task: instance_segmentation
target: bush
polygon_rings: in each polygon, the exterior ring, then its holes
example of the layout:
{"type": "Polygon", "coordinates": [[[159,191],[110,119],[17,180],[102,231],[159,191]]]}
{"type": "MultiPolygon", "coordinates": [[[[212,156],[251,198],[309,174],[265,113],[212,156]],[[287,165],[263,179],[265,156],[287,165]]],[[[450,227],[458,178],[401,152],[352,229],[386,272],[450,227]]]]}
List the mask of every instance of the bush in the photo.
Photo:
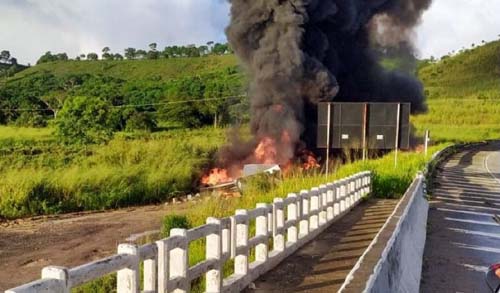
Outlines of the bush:
{"type": "Polygon", "coordinates": [[[67,99],[55,122],[57,136],[66,144],[85,144],[104,143],[110,140],[113,136],[114,131],[118,125],[115,113],[112,108],[112,104],[101,98],[92,98],[80,96],[67,99]]]}
{"type": "Polygon", "coordinates": [[[134,111],[128,118],[126,121],[126,125],[125,130],[130,132],[137,131],[145,131],[150,132],[154,131],[157,127],[157,123],[152,113],[134,111]]]}
{"type": "Polygon", "coordinates": [[[162,237],[169,237],[170,231],[171,229],[178,228],[187,229],[191,228],[191,226],[190,222],[186,216],[174,215],[166,215],[163,221],[161,233],[162,237]]]}

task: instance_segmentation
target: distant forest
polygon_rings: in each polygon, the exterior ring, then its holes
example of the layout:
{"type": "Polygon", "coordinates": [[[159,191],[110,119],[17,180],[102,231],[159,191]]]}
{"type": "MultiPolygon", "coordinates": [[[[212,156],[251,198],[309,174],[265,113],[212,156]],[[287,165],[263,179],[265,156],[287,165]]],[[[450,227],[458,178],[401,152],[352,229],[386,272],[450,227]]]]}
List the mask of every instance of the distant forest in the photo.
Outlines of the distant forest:
{"type": "Polygon", "coordinates": [[[91,52],[77,56],[73,59],[68,57],[67,53],[58,53],[54,54],[50,51],[41,56],[37,62],[37,64],[59,61],[63,61],[74,60],[79,61],[83,60],[96,61],[100,59],[103,60],[140,60],[147,59],[151,60],[165,58],[200,57],[211,55],[219,55],[230,54],[233,52],[227,43],[216,43],[211,41],[204,45],[198,46],[194,45],[180,46],[167,46],[162,51],[158,49],[157,43],[153,43],[149,44],[149,50],[138,49],[130,47],[123,50],[123,54],[117,53],[113,53],[110,47],[103,47],[101,56],[95,52],[91,52]]]}

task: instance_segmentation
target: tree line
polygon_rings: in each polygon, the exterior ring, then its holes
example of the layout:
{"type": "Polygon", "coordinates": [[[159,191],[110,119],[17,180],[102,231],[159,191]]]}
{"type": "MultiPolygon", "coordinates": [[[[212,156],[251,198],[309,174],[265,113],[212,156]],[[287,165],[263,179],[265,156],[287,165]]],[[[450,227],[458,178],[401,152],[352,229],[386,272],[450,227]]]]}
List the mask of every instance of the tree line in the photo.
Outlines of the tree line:
{"type": "Polygon", "coordinates": [[[63,61],[74,60],[78,61],[85,60],[91,61],[104,60],[140,60],[147,59],[152,60],[166,58],[200,57],[211,55],[222,55],[232,53],[232,50],[227,43],[216,43],[211,41],[204,45],[198,46],[194,45],[180,46],[168,46],[159,51],[157,43],[153,43],[149,44],[149,50],[138,49],[130,47],[123,50],[123,54],[117,53],[113,53],[109,47],[104,47],[101,51],[101,55],[94,52],[92,52],[85,54],[81,54],[73,59],[70,59],[66,53],[57,53],[47,52],[38,59],[37,64],[59,61],[63,61]]]}
{"type": "Polygon", "coordinates": [[[80,143],[84,144],[106,142],[116,131],[154,131],[160,128],[159,125],[172,125],[176,127],[194,128],[212,125],[216,127],[224,124],[241,122],[246,118],[248,106],[246,99],[240,97],[243,88],[241,74],[236,67],[219,68],[213,72],[170,80],[147,78],[140,80],[128,80],[97,74],[69,74],[57,76],[47,71],[42,71],[22,78],[9,81],[0,87],[0,124],[21,126],[42,127],[49,125],[55,126],[62,141],[69,143],[80,143]]]}
{"type": "Polygon", "coordinates": [[[13,56],[12,56],[10,51],[8,50],[1,50],[0,53],[0,78],[2,77],[6,79],[7,78],[12,76],[18,72],[26,68],[27,67],[19,64],[18,63],[18,59],[13,56]]]}

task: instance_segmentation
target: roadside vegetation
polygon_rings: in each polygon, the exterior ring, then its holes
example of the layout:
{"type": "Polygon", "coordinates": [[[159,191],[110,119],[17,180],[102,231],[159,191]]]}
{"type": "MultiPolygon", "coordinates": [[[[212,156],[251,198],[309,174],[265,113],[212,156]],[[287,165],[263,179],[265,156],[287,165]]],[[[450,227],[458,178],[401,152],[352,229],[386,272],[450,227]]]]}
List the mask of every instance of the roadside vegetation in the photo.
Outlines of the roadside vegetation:
{"type": "MultiPolygon", "coordinates": [[[[0,218],[12,218],[51,213],[114,208],[138,204],[159,203],[181,193],[195,192],[200,173],[209,164],[219,146],[225,142],[225,126],[248,122],[248,100],[237,95],[244,93],[244,77],[233,54],[207,54],[203,57],[189,57],[183,53],[153,60],[136,56],[127,60],[81,61],[70,60],[47,61],[18,73],[0,85],[0,125],[0,161],[0,218]]],[[[425,84],[429,107],[429,113],[411,117],[418,135],[429,129],[436,148],[448,143],[476,141],[497,138],[500,134],[500,81],[500,41],[488,44],[437,60],[428,60],[420,62],[418,74],[425,84]]],[[[390,197],[399,197],[425,160],[420,153],[403,154],[398,169],[391,168],[386,158],[369,162],[367,166],[357,163],[345,165],[336,172],[334,176],[342,176],[364,169],[375,170],[375,195],[390,197]]],[[[327,179],[317,174],[300,174],[266,190],[248,191],[241,199],[203,206],[208,212],[191,215],[190,222],[196,224],[207,215],[221,215],[234,210],[236,206],[249,207],[258,201],[316,185],[327,179]]],[[[392,66],[399,66],[400,62],[393,62],[392,66]]]]}

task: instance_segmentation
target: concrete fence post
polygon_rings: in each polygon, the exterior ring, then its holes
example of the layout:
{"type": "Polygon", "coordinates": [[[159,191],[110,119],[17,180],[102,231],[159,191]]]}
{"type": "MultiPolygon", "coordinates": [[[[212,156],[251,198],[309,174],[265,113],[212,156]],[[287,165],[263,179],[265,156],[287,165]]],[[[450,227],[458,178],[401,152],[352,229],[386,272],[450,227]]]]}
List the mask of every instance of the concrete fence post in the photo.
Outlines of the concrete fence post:
{"type": "Polygon", "coordinates": [[[69,282],[69,276],[68,269],[64,267],[50,266],[49,266],[42,269],[42,279],[49,279],[58,280],[60,285],[59,290],[53,292],[56,293],[70,293],[71,290],[69,282]]]}
{"type": "Polygon", "coordinates": [[[235,217],[236,219],[236,254],[234,260],[234,270],[235,274],[240,275],[246,275],[248,272],[248,256],[249,252],[248,245],[248,222],[249,224],[248,211],[241,209],[236,211],[235,217]]]}
{"type": "Polygon", "coordinates": [[[334,182],[336,183],[333,183],[333,193],[334,203],[333,207],[334,217],[336,217],[339,215],[341,211],[340,206],[340,186],[338,182],[334,182]]]}
{"type": "Polygon", "coordinates": [[[149,259],[144,261],[144,292],[156,292],[157,282],[157,260],[155,259],[149,259]]]}
{"type": "Polygon", "coordinates": [[[170,269],[169,263],[170,261],[170,249],[168,241],[164,239],[165,240],[156,241],[156,245],[158,250],[158,293],[166,293],[170,291],[169,289],[170,269]]]}
{"type": "Polygon", "coordinates": [[[334,197],[334,186],[332,183],[328,183],[326,189],[327,187],[327,221],[330,222],[334,217],[335,216],[334,211],[335,198],[334,197]]]}
{"type": "Polygon", "coordinates": [[[355,187],[354,182],[355,184],[355,179],[352,175],[348,180],[349,184],[349,206],[351,209],[354,205],[355,201],[355,187]]]}
{"type": "Polygon", "coordinates": [[[347,186],[346,185],[345,180],[341,180],[338,184],[339,184],[340,196],[340,212],[343,213],[346,209],[346,199],[347,189],[346,191],[347,186]]]}
{"type": "Polygon", "coordinates": [[[230,219],[231,223],[230,234],[231,241],[230,239],[230,254],[232,259],[234,259],[236,255],[236,221],[234,216],[231,216],[230,219]]]}
{"type": "Polygon", "coordinates": [[[170,249],[170,265],[169,263],[170,276],[172,279],[176,278],[180,278],[182,279],[179,284],[177,289],[173,290],[173,292],[180,293],[186,293],[190,291],[190,283],[188,279],[189,261],[189,245],[187,237],[187,229],[179,229],[171,229],[170,234],[171,238],[176,236],[180,237],[179,245],[177,247],[170,249]]]}
{"type": "MultiPolygon", "coordinates": [[[[296,194],[289,194],[288,197],[294,201],[287,206],[287,220],[289,221],[293,221],[297,222],[298,218],[298,206],[299,204],[298,199],[296,194]]],[[[287,241],[291,243],[296,243],[298,240],[298,236],[297,223],[287,229],[287,241]]]]}
{"type": "MultiPolygon", "coordinates": [[[[268,234],[268,230],[267,223],[268,225],[267,212],[267,204],[263,203],[260,203],[255,206],[258,208],[266,209],[265,213],[256,217],[256,236],[263,236],[267,238],[268,234]]],[[[261,243],[255,246],[255,251],[256,261],[266,262],[268,258],[268,242],[266,241],[265,243],[261,243]]]]}
{"type": "Polygon", "coordinates": [[[355,202],[358,202],[361,197],[360,196],[360,175],[358,174],[356,174],[354,178],[354,188],[355,192],[354,193],[354,198],[355,202]]]}
{"type": "Polygon", "coordinates": [[[118,247],[118,254],[128,255],[132,257],[132,262],[130,266],[117,272],[117,293],[139,293],[140,289],[139,262],[139,251],[137,245],[127,244],[120,244],[118,247]]]}
{"type": "Polygon", "coordinates": [[[320,185],[319,190],[320,211],[319,216],[319,226],[323,226],[328,223],[327,222],[327,209],[328,205],[327,200],[327,186],[325,185],[320,185]]]}
{"type": "Polygon", "coordinates": [[[309,195],[309,191],[303,190],[302,190],[300,194],[302,203],[298,203],[301,205],[300,221],[299,226],[299,238],[303,238],[309,234],[309,216],[310,206],[309,195]]]}
{"type": "Polygon", "coordinates": [[[223,279],[223,273],[222,266],[223,268],[222,257],[222,230],[221,221],[218,219],[210,217],[206,221],[207,224],[217,225],[217,232],[206,236],[206,260],[215,260],[216,262],[211,270],[206,273],[206,293],[218,293],[222,291],[223,279]]]}
{"type": "Polygon", "coordinates": [[[279,251],[285,251],[285,239],[283,230],[284,228],[284,204],[282,198],[275,198],[273,204],[274,227],[273,230],[273,244],[274,250],[279,251]]]}
{"type": "Polygon", "coordinates": [[[311,191],[311,207],[310,226],[310,230],[312,231],[316,230],[319,226],[319,198],[319,189],[317,188],[312,188],[311,191]]]}

